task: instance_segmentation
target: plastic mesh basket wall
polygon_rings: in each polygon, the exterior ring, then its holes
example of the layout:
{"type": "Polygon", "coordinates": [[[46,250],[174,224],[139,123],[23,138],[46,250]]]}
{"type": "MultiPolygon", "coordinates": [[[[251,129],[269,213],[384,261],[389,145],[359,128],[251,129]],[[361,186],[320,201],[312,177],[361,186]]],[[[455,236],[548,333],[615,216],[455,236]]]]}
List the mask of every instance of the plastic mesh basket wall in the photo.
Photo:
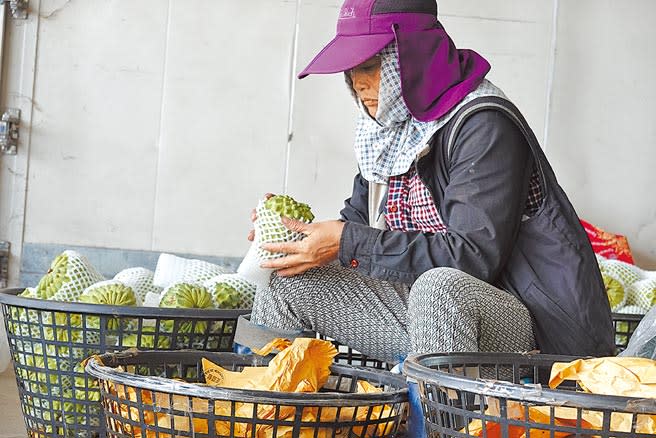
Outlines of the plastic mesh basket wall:
{"type": "Polygon", "coordinates": [[[406,360],[404,370],[408,376],[418,381],[428,437],[453,437],[463,438],[484,436],[488,438],[537,437],[560,437],[643,438],[656,436],[646,432],[656,418],[656,403],[652,400],[590,394],[579,392],[572,386],[554,390],[540,384],[547,382],[553,362],[568,362],[576,358],[560,356],[494,353],[454,353],[450,354],[429,354],[413,356],[406,360]]]}
{"type": "Polygon", "coordinates": [[[100,392],[96,382],[85,374],[79,361],[91,355],[134,348],[152,350],[194,349],[212,351],[231,351],[237,318],[249,310],[206,310],[111,306],[38,300],[16,296],[22,289],[0,290],[0,300],[16,377],[21,406],[29,437],[104,437],[105,429],[100,402],[100,392]]]}
{"type": "Polygon", "coordinates": [[[393,367],[383,361],[378,360],[363,354],[356,350],[343,344],[341,344],[333,339],[317,333],[317,338],[331,341],[336,348],[338,353],[334,360],[336,363],[364,367],[387,370],[389,370],[393,367]]]}
{"type": "Polygon", "coordinates": [[[261,366],[267,363],[268,358],[230,353],[192,352],[145,352],[109,354],[100,357],[101,363],[92,358],[87,365],[88,374],[99,379],[110,437],[155,437],[159,438],[185,436],[198,438],[249,437],[287,438],[334,437],[395,437],[407,409],[407,391],[404,377],[384,371],[336,364],[331,367],[331,377],[320,393],[290,393],[210,387],[196,384],[204,382],[201,359],[205,358],[229,370],[239,370],[245,366],[261,366]],[[366,381],[384,390],[376,393],[355,393],[359,379],[366,381]]]}
{"type": "Polygon", "coordinates": [[[613,313],[612,316],[615,333],[615,342],[618,354],[626,348],[631,337],[642,319],[645,315],[633,314],[625,314],[613,313]]]}

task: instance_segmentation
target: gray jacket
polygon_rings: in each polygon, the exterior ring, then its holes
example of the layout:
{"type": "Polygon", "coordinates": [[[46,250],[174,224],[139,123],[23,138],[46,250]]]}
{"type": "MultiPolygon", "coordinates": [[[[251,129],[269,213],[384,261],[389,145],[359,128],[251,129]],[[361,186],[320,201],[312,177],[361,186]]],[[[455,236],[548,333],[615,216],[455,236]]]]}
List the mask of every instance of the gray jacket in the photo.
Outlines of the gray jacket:
{"type": "Polygon", "coordinates": [[[514,294],[527,306],[533,316],[538,347],[545,353],[581,355],[613,355],[614,332],[609,305],[594,253],[575,211],[557,180],[533,133],[517,108],[506,100],[496,97],[477,98],[463,107],[432,137],[429,151],[416,161],[417,173],[428,188],[448,230],[445,234],[380,230],[369,226],[368,201],[368,183],[359,174],[355,178],[353,192],[341,213],[345,225],[340,246],[339,259],[342,266],[350,266],[363,274],[384,280],[411,284],[423,273],[435,267],[453,267],[514,294]],[[541,175],[543,199],[541,207],[533,217],[522,220],[530,176],[535,162],[541,175]]]}

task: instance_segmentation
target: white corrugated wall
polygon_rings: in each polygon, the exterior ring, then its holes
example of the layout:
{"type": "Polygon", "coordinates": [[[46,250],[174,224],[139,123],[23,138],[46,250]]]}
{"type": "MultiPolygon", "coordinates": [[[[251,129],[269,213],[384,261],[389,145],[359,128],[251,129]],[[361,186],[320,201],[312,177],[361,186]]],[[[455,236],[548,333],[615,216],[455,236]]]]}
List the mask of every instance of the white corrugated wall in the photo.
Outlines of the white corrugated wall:
{"type": "MultiPolygon", "coordinates": [[[[30,0],[31,12],[27,22],[11,21],[3,105],[21,107],[24,125],[18,157],[0,157],[0,239],[12,241],[11,279],[17,278],[21,243],[49,243],[241,257],[248,246],[249,212],[261,194],[285,190],[312,205],[320,219],[335,218],[349,192],[356,167],[351,147],[355,111],[340,74],[294,81],[292,77],[333,34],[339,0],[30,0]],[[288,143],[288,127],[294,135],[288,143]]],[[[539,139],[549,138],[545,148],[560,180],[581,216],[608,230],[626,234],[641,266],[656,270],[656,197],[650,192],[656,184],[656,93],[649,80],[656,76],[656,29],[656,3],[649,0],[444,0],[440,2],[441,19],[458,46],[476,49],[493,63],[491,77],[523,110],[539,139]]]]}

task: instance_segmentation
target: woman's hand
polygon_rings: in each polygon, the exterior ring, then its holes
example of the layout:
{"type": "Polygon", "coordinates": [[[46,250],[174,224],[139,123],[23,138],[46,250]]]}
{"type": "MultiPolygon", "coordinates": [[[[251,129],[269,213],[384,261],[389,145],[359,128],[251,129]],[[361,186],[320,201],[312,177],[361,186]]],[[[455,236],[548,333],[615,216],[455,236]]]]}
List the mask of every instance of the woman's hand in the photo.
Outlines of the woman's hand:
{"type": "Polygon", "coordinates": [[[263,262],[261,267],[276,269],[279,276],[291,276],[300,274],[312,268],[325,265],[335,260],[338,254],[340,241],[344,223],[336,220],[307,224],[301,221],[283,217],[282,222],[288,229],[307,235],[304,239],[294,242],[262,244],[262,248],[271,252],[288,254],[284,257],[263,262]]]}
{"type": "MultiPolygon", "coordinates": [[[[247,237],[248,241],[253,241],[255,236],[255,230],[251,229],[247,237]]],[[[253,209],[251,213],[251,222],[255,222],[257,218],[256,209],[253,209]]],[[[265,201],[271,197],[275,195],[271,193],[266,193],[264,197],[265,201]]]]}

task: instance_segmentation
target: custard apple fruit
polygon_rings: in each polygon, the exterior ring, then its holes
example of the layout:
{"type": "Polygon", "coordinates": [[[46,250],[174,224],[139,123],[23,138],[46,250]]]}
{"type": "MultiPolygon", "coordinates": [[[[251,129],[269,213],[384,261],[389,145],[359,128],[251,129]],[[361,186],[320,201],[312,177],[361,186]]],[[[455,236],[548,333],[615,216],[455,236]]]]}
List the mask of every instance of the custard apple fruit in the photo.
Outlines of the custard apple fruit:
{"type": "MultiPolygon", "coordinates": [[[[97,283],[87,288],[81,295],[79,301],[83,303],[108,305],[117,306],[137,306],[137,299],[133,289],[119,282],[112,280],[97,283]]],[[[98,329],[100,326],[100,317],[96,316],[87,316],[87,327],[98,329]]],[[[110,318],[107,322],[107,329],[111,331],[116,331],[119,327],[120,321],[116,318],[110,318]]]]}
{"type": "Polygon", "coordinates": [[[60,301],[70,302],[77,301],[81,293],[89,286],[100,281],[104,280],[103,276],[93,267],[85,257],[75,251],[67,250],[55,258],[46,274],[39,282],[36,288],[36,293],[39,298],[60,301]]]}
{"type": "MultiPolygon", "coordinates": [[[[185,283],[177,283],[169,287],[162,292],[162,298],[160,302],[160,307],[165,308],[181,308],[210,309],[214,308],[212,297],[208,290],[203,286],[185,283]]],[[[197,333],[205,333],[207,330],[207,322],[201,321],[195,323],[192,321],[182,321],[177,332],[184,333],[189,333],[193,330],[197,333]]],[[[174,327],[174,320],[169,320],[162,323],[164,331],[172,331],[174,327]]]]}
{"type": "Polygon", "coordinates": [[[225,274],[217,276],[207,281],[203,284],[212,294],[216,307],[225,309],[242,308],[251,308],[257,287],[239,274],[235,273],[233,274],[225,274]]]}

